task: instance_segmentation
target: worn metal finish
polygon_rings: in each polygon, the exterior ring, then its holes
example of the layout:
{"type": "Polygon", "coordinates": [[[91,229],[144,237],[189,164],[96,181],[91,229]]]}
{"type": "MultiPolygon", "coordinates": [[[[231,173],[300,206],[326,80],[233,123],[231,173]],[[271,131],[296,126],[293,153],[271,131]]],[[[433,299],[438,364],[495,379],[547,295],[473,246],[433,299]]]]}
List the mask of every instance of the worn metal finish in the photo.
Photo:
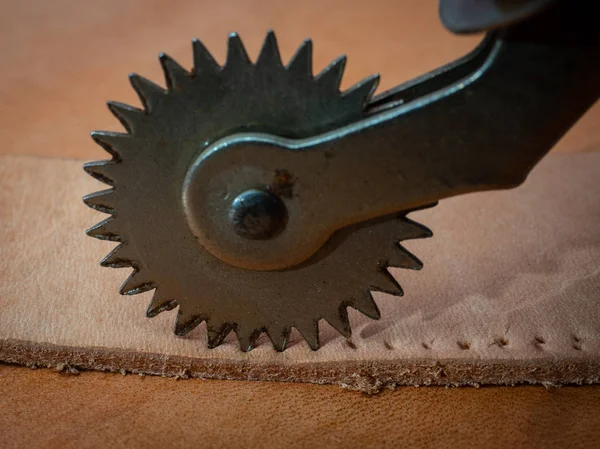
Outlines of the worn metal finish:
{"type": "Polygon", "coordinates": [[[441,19],[446,28],[456,33],[468,33],[488,31],[506,27],[534,16],[550,6],[558,0],[440,0],[439,10],[441,19]]]}
{"type": "Polygon", "coordinates": [[[314,350],[319,346],[317,320],[324,318],[346,337],[350,334],[346,306],[352,306],[374,319],[380,315],[369,291],[377,289],[402,294],[389,272],[389,267],[420,268],[422,263],[396,243],[401,240],[430,236],[429,230],[405,218],[406,212],[457,194],[518,186],[539,160],[600,95],[600,58],[597,32],[591,25],[590,12],[561,5],[496,33],[465,58],[371,99],[377,78],[370,78],[343,93],[338,92],[344,60],[337,61],[315,78],[311,73],[310,43],[305,43],[287,67],[282,65],[273,33],[269,34],[255,65],[250,62],[237,35],[230,36],[227,63],[221,69],[198,41],[194,42],[194,69],[188,73],[167,56],[160,57],[167,80],[167,91],[134,74],[131,80],[145,106],[143,111],[112,102],[108,106],[127,128],[128,134],[94,133],[92,137],[114,156],[112,160],[86,164],[85,171],[116,188],[85,197],[88,206],[114,215],[87,232],[91,236],[122,242],[101,264],[114,267],[133,266],[134,272],[121,289],[122,294],[133,294],[157,288],[147,314],[151,316],[180,305],[175,332],[181,336],[206,320],[210,347],[217,346],[232,329],[237,333],[243,351],[250,349],[264,330],[278,350],[284,350],[291,328],[296,327],[314,350]]]}

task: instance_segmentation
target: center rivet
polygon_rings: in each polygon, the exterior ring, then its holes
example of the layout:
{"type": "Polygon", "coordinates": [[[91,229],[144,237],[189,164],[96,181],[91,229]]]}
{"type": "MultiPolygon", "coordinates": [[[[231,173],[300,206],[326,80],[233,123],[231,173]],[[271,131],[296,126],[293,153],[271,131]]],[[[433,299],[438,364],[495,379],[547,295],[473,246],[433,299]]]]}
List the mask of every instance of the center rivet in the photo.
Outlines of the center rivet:
{"type": "Polygon", "coordinates": [[[256,240],[267,240],[272,238],[279,234],[285,227],[287,220],[287,210],[285,205],[279,197],[266,191],[257,189],[251,189],[241,193],[234,200],[229,211],[229,219],[235,231],[238,235],[247,239],[256,240]]]}

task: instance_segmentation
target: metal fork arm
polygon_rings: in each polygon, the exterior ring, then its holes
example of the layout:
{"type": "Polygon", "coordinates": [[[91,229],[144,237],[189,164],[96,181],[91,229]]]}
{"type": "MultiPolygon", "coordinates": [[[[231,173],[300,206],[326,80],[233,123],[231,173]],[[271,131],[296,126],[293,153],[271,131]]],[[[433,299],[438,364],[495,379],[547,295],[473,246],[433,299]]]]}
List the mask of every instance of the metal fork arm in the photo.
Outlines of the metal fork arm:
{"type": "Polygon", "coordinates": [[[344,227],[430,204],[444,198],[471,192],[514,187],[523,182],[530,171],[572,125],[596,100],[600,93],[600,48],[593,14],[583,8],[570,8],[565,2],[533,18],[497,32],[467,58],[388,93],[374,100],[365,119],[324,134],[301,140],[288,139],[266,134],[235,134],[216,142],[199,157],[190,171],[197,182],[186,184],[185,203],[209,206],[213,213],[198,213],[196,235],[205,247],[220,258],[243,268],[272,270],[294,267],[314,255],[336,231],[344,227]],[[225,213],[229,207],[227,191],[234,197],[249,188],[268,188],[278,196],[280,179],[277,173],[284,173],[287,194],[285,201],[289,216],[285,232],[276,238],[260,243],[258,253],[240,252],[240,239],[227,230],[225,213]],[[230,167],[246,167],[243,174],[233,173],[230,167]],[[219,190],[210,183],[210,179],[219,179],[219,190]]]}
{"type": "Polygon", "coordinates": [[[328,191],[332,197],[344,198],[339,208],[331,208],[332,201],[324,196],[322,204],[314,206],[339,226],[427,204],[451,196],[470,192],[514,187],[523,182],[531,170],[597,99],[600,94],[600,32],[593,22],[593,12],[564,3],[540,15],[502,31],[479,51],[488,54],[482,65],[470,75],[444,88],[340,130],[300,146],[328,156],[330,163],[317,175],[322,182],[314,184],[316,189],[328,191]]]}

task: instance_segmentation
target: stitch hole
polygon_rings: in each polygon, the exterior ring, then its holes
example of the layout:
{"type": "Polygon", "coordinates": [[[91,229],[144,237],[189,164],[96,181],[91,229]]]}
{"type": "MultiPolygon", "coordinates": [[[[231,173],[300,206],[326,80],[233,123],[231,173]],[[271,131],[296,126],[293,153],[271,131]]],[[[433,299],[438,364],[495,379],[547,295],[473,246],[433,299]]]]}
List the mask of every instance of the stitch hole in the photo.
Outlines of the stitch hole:
{"type": "Polygon", "coordinates": [[[352,349],[355,350],[357,349],[356,343],[355,345],[352,341],[349,340],[346,340],[346,345],[352,349]]]}
{"type": "Polygon", "coordinates": [[[546,342],[544,338],[539,336],[536,336],[535,339],[536,343],[539,344],[545,344],[546,342]]]}
{"type": "Polygon", "coordinates": [[[431,349],[431,345],[425,342],[422,342],[422,346],[424,349],[429,350],[431,349]]]}
{"type": "Polygon", "coordinates": [[[505,337],[501,337],[503,338],[499,338],[494,341],[494,344],[501,348],[503,348],[509,344],[509,340],[505,337]]]}
{"type": "Polygon", "coordinates": [[[468,350],[472,347],[471,346],[470,342],[462,341],[458,341],[457,343],[460,348],[460,349],[464,350],[468,350]]]}
{"type": "Polygon", "coordinates": [[[392,350],[394,349],[392,345],[387,341],[384,341],[384,345],[387,350],[392,350]]]}

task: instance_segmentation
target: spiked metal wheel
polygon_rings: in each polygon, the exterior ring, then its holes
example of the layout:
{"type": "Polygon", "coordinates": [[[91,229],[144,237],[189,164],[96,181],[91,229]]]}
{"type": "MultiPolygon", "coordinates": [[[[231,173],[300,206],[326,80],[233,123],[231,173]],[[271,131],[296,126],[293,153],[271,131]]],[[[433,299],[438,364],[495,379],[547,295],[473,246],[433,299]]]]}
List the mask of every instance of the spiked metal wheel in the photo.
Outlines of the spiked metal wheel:
{"type": "MultiPolygon", "coordinates": [[[[388,271],[388,267],[421,268],[421,263],[399,245],[398,241],[431,236],[429,230],[409,220],[402,214],[345,228],[337,232],[307,261],[286,269],[250,269],[231,264],[197,238],[190,220],[185,191],[194,162],[214,142],[233,133],[262,132],[285,138],[301,139],[323,133],[363,118],[363,110],[377,84],[378,76],[370,77],[341,94],[339,87],[346,58],[338,58],[315,78],[312,73],[311,41],[305,41],[287,66],[282,64],[274,34],[269,32],[255,64],[250,61],[238,36],[233,33],[229,38],[226,64],[221,68],[198,40],[193,41],[194,67],[190,73],[164,54],[159,57],[165,73],[167,90],[137,75],[131,75],[130,79],[144,106],[143,110],[110,101],[109,108],[126,129],[128,133],[94,132],[92,138],[113,156],[111,160],[89,163],[84,166],[87,173],[113,187],[84,197],[86,205],[112,216],[86,231],[91,237],[121,242],[100,264],[107,267],[133,267],[134,271],[121,288],[121,294],[135,294],[156,289],[146,315],[150,317],[179,306],[175,330],[176,335],[184,335],[205,320],[210,348],[219,345],[231,330],[235,331],[244,352],[252,348],[261,332],[266,332],[277,350],[284,350],[293,326],[297,329],[313,349],[319,348],[318,320],[324,319],[347,338],[351,334],[346,307],[353,307],[369,317],[379,319],[379,312],[370,292],[377,289],[401,296],[402,291],[388,271]]],[[[292,208],[296,197],[294,172],[288,168],[272,172],[272,181],[263,188],[277,197],[276,207],[292,208]]],[[[251,154],[232,169],[241,176],[255,165],[251,154]]],[[[261,238],[277,239],[289,231],[279,229],[267,236],[249,235],[260,244],[261,238]]],[[[229,202],[250,201],[223,189],[222,195],[229,202]]],[[[199,204],[201,213],[213,214],[208,205],[199,204]]],[[[204,179],[218,187],[218,179],[204,179]]],[[[283,211],[281,221],[289,219],[283,211]]]]}

